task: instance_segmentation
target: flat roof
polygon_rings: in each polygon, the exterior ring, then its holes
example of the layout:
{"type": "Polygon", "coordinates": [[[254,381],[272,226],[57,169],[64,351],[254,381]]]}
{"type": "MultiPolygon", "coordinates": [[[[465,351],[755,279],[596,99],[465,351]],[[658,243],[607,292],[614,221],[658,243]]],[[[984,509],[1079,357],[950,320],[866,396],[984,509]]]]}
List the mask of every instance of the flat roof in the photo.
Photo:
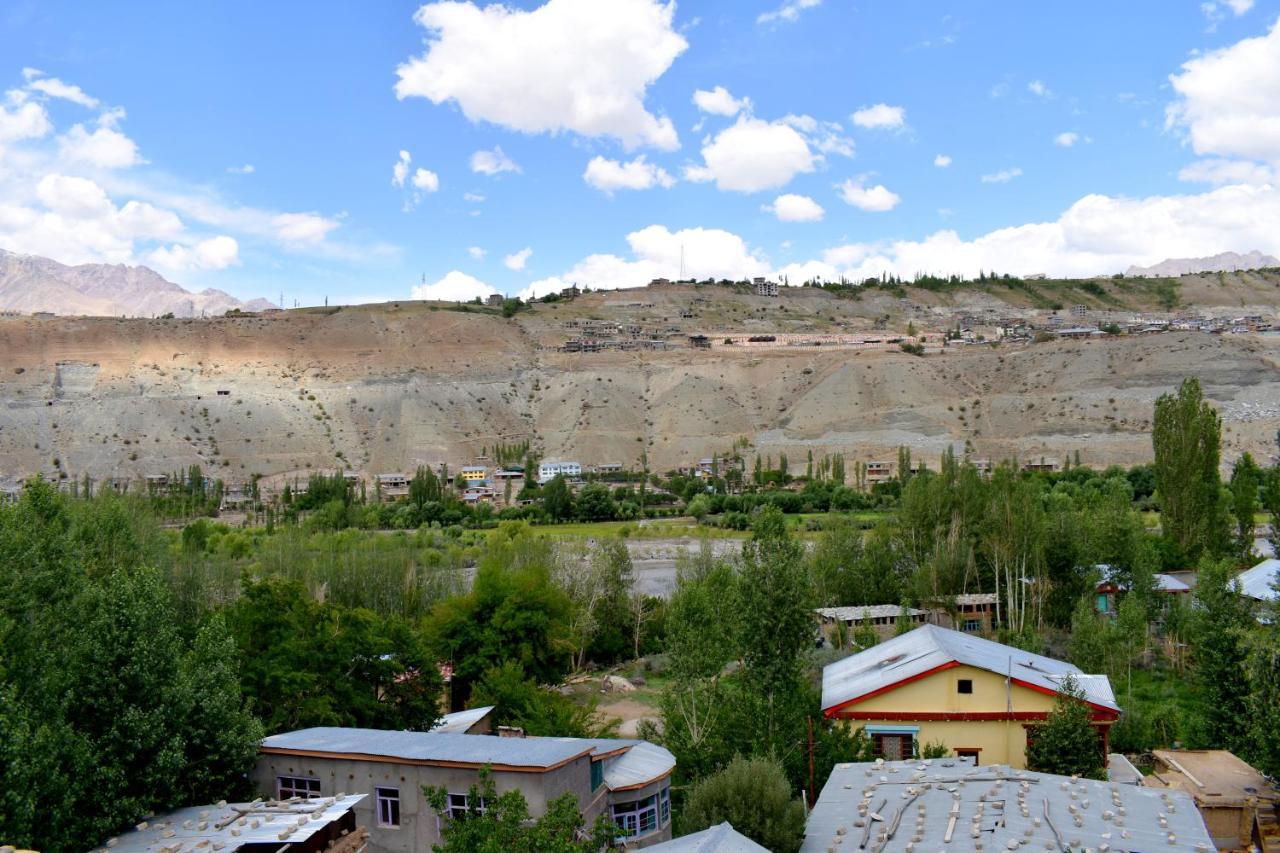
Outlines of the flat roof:
{"type": "Polygon", "coordinates": [[[1171,850],[1207,853],[1215,849],[1202,819],[1191,798],[1180,790],[1162,790],[1012,769],[1003,765],[974,766],[969,759],[937,759],[836,765],[807,821],[801,853],[824,853],[832,849],[872,849],[886,853],[936,851],[1009,850],[1171,850]]]}
{"type": "Polygon", "coordinates": [[[1223,750],[1153,750],[1157,764],[1164,766],[1143,779],[1143,783],[1149,787],[1171,787],[1187,792],[1202,806],[1243,807],[1247,800],[1280,801],[1280,792],[1257,770],[1229,751],[1223,750]]]}
{"type": "Polygon", "coordinates": [[[132,830],[108,841],[104,847],[118,853],[156,853],[181,850],[237,850],[244,845],[259,844],[280,845],[306,841],[350,810],[366,796],[358,795],[309,799],[294,798],[287,800],[256,800],[251,803],[225,803],[181,809],[139,824],[132,830]]]}
{"type": "Polygon", "coordinates": [[[559,766],[592,751],[590,742],[572,739],[544,738],[509,738],[448,732],[414,732],[335,727],[317,727],[269,736],[262,742],[261,752],[298,753],[369,760],[389,759],[398,761],[433,764],[492,765],[518,769],[543,770],[559,766]]]}
{"type": "Polygon", "coordinates": [[[1098,707],[1120,712],[1109,681],[1105,675],[1087,675],[1071,664],[935,625],[925,625],[823,667],[822,707],[825,712],[950,664],[962,664],[986,670],[1038,689],[1059,693],[1065,678],[1073,676],[1088,702],[1098,707]]]}

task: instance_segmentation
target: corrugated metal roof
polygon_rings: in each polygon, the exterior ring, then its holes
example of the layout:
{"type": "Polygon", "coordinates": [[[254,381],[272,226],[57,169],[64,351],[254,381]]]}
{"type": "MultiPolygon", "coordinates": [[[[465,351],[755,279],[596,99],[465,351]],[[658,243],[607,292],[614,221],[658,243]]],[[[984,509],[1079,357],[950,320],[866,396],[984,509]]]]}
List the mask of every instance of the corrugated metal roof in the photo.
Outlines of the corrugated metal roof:
{"type": "Polygon", "coordinates": [[[1116,753],[1110,753],[1108,757],[1107,772],[1109,781],[1115,782],[1119,784],[1136,785],[1141,785],[1143,777],[1141,773],[1124,754],[1116,753]]]}
{"type": "Polygon", "coordinates": [[[494,706],[485,706],[443,715],[442,719],[429,731],[434,732],[457,733],[466,733],[469,728],[482,720],[493,710],[494,706]]]}
{"type": "Polygon", "coordinates": [[[1156,574],[1155,577],[1158,588],[1165,592],[1174,593],[1180,593],[1189,592],[1191,587],[1178,578],[1168,574],[1156,574]]]}
{"type": "Polygon", "coordinates": [[[434,761],[480,765],[489,764],[537,768],[551,767],[593,750],[589,741],[553,738],[510,738],[443,732],[412,732],[333,727],[318,727],[270,736],[263,741],[262,748],[363,755],[421,761],[434,761]]]}
{"type": "Polygon", "coordinates": [[[997,597],[995,593],[975,593],[973,594],[960,594],[955,596],[955,603],[958,605],[988,605],[996,603],[997,597]]]}
{"type": "Polygon", "coordinates": [[[648,847],[649,851],[663,851],[663,853],[768,853],[767,849],[737,832],[727,821],[716,826],[662,843],[648,847]]]}
{"type": "MultiPolygon", "coordinates": [[[[890,604],[883,605],[847,606],[819,608],[814,611],[823,617],[843,621],[854,621],[869,618],[896,618],[901,616],[903,609],[900,605],[890,604]]],[[[908,607],[909,616],[926,615],[926,611],[908,607]]]]}
{"type": "Polygon", "coordinates": [[[668,774],[675,768],[676,760],[672,753],[664,748],[645,741],[638,741],[620,756],[605,760],[604,775],[604,784],[611,790],[616,790],[644,785],[668,774]]]}
{"type": "Polygon", "coordinates": [[[826,666],[823,672],[822,707],[826,710],[952,662],[972,666],[1057,692],[1065,675],[1074,676],[1089,702],[1103,707],[1120,711],[1106,676],[1085,675],[1074,665],[938,626],[925,625],[868,649],[826,666]]]}
{"type": "Polygon", "coordinates": [[[1267,559],[1239,575],[1237,579],[1244,595],[1257,600],[1268,601],[1277,599],[1278,594],[1273,585],[1280,581],[1280,559],[1267,559]]]}
{"type": "Polygon", "coordinates": [[[966,759],[837,764],[808,819],[801,853],[824,853],[832,849],[874,849],[885,853],[950,850],[1018,850],[1213,851],[1212,841],[1190,796],[1180,791],[1162,790],[1011,769],[1002,765],[974,766],[966,759]]]}
{"type": "Polygon", "coordinates": [[[270,843],[277,845],[304,841],[350,810],[366,796],[365,794],[305,800],[296,798],[284,801],[260,801],[186,808],[139,824],[137,828],[106,843],[114,853],[157,853],[163,850],[217,850],[234,851],[245,845],[270,843]]]}

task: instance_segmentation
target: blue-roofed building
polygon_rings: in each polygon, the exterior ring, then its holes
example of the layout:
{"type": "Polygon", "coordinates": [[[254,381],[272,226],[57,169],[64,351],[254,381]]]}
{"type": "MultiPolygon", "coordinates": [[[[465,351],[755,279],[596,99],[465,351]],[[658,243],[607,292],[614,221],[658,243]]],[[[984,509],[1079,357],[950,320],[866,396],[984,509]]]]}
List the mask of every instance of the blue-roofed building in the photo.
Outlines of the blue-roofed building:
{"type": "Polygon", "coordinates": [[[470,802],[469,790],[478,780],[479,771],[487,766],[498,793],[519,789],[535,817],[544,813],[549,803],[568,792],[574,795],[588,824],[604,813],[616,822],[630,849],[644,847],[671,839],[670,780],[676,761],[668,750],[643,740],[502,736],[468,733],[488,713],[475,713],[473,718],[453,714],[431,733],[332,727],[318,727],[274,735],[264,739],[253,778],[264,797],[327,797],[355,793],[367,795],[356,811],[359,822],[370,830],[369,853],[427,850],[440,841],[445,821],[461,818],[485,804],[470,802]],[[449,804],[445,815],[437,815],[422,794],[423,786],[447,788],[449,804]]]}

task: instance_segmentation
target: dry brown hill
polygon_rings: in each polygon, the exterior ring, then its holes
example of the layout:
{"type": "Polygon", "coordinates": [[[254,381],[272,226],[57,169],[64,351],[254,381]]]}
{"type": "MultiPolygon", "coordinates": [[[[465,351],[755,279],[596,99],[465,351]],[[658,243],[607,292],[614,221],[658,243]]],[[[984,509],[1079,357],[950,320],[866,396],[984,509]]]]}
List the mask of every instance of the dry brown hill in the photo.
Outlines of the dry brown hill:
{"type": "Polygon", "coordinates": [[[1136,310],[1157,309],[1171,287],[1207,312],[1276,312],[1276,279],[1252,273],[1186,278],[1177,283],[1108,281],[1097,296],[1084,283],[1036,290],[1002,285],[940,293],[912,289],[867,291],[855,300],[812,289],[787,289],[775,300],[724,287],[669,287],[591,294],[566,303],[540,304],[510,320],[482,308],[404,303],[201,320],[126,320],[83,318],[0,318],[0,478],[43,472],[133,477],[199,463],[238,483],[253,473],[278,474],[345,467],[378,474],[441,461],[459,465],[494,443],[530,439],[545,455],[635,465],[646,449],[653,469],[669,469],[746,440],[758,452],[802,466],[807,453],[845,452],[851,460],[891,456],[900,444],[933,461],[947,445],[989,458],[1079,455],[1086,464],[1132,463],[1150,458],[1149,423],[1154,399],[1189,375],[1199,375],[1224,416],[1228,460],[1246,448],[1270,460],[1280,416],[1279,339],[1264,335],[1214,336],[1198,332],[1013,346],[955,347],[928,357],[818,347],[747,351],[730,348],[574,354],[556,350],[584,319],[611,319],[710,334],[866,329],[879,319],[890,328],[945,326],[956,309],[1028,310],[1047,301],[1136,310]]]}

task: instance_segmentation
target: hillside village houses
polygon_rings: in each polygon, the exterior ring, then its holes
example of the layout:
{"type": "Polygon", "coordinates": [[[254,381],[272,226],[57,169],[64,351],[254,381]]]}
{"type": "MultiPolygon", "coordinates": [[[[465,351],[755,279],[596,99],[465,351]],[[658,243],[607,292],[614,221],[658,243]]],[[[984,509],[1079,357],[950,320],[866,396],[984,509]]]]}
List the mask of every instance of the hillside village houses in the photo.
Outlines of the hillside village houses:
{"type": "Polygon", "coordinates": [[[562,476],[567,480],[576,480],[582,477],[582,467],[579,462],[554,459],[549,459],[540,462],[538,472],[538,483],[541,485],[549,482],[557,476],[562,476]]]}
{"type": "Polygon", "coordinates": [[[1002,764],[1017,768],[1026,767],[1026,748],[1036,725],[1043,722],[1069,676],[1084,693],[1104,757],[1107,752],[1110,726],[1120,717],[1120,709],[1106,675],[1086,675],[1073,665],[936,625],[925,625],[824,667],[822,683],[822,710],[825,717],[864,727],[878,754],[887,760],[912,758],[927,743],[942,743],[954,755],[972,758],[977,765],[1002,764]]]}

